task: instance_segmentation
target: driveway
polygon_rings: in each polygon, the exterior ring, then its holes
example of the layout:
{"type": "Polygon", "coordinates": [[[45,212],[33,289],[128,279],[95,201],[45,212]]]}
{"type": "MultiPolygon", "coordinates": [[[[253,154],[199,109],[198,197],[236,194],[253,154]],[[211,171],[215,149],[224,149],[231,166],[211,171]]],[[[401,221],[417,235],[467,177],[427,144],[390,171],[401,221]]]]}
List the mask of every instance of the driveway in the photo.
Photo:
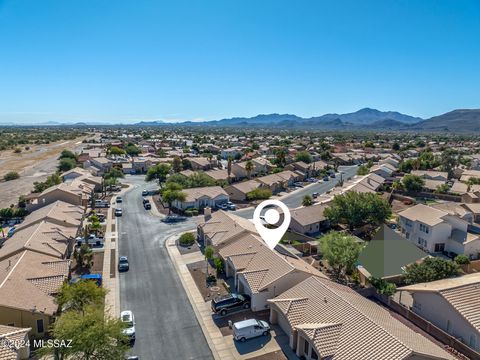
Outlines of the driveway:
{"type": "MultiPolygon", "coordinates": [[[[294,191],[282,197],[280,200],[291,209],[296,208],[302,205],[303,197],[308,194],[311,195],[316,192],[320,194],[324,194],[328,191],[333,189],[340,180],[342,178],[344,182],[355,176],[358,168],[357,166],[340,166],[339,169],[343,174],[337,173],[335,178],[329,178],[329,181],[324,182],[323,180],[294,191]]],[[[236,211],[235,214],[248,219],[254,218],[253,217],[254,207],[236,211]]]]}
{"type": "Polygon", "coordinates": [[[135,316],[136,328],[136,342],[130,352],[143,360],[169,359],[173,360],[184,359],[212,359],[213,357],[182,285],[165,247],[165,240],[174,234],[195,228],[195,222],[191,219],[183,223],[165,224],[143,208],[141,192],[144,188],[155,189],[155,184],[146,184],[143,180],[143,176],[128,176],[124,181],[134,185],[132,190],[124,194],[123,215],[119,220],[119,255],[129,257],[130,271],[120,274],[120,310],[132,310],[135,316]]]}

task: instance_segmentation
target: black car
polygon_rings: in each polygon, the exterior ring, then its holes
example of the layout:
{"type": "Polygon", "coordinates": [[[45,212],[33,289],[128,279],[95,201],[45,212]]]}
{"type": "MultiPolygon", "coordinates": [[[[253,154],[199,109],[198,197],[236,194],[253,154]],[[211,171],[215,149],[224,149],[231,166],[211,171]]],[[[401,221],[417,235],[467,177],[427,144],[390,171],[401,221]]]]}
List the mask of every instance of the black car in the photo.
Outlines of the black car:
{"type": "Polygon", "coordinates": [[[214,313],[218,313],[223,316],[227,314],[230,311],[241,309],[249,309],[251,300],[249,296],[245,294],[240,294],[233,293],[226,295],[212,300],[211,305],[212,310],[214,313]]]}
{"type": "Polygon", "coordinates": [[[144,202],[144,206],[145,210],[151,210],[151,206],[150,202],[146,202],[145,204],[144,202]]]}
{"type": "Polygon", "coordinates": [[[168,215],[164,218],[160,220],[163,222],[168,223],[172,223],[176,222],[185,221],[187,218],[185,216],[173,215],[168,215]]]}
{"type": "Polygon", "coordinates": [[[144,206],[145,204],[150,202],[150,200],[146,198],[144,198],[142,199],[144,206]]]}
{"type": "Polygon", "coordinates": [[[119,258],[118,267],[119,272],[127,271],[129,270],[129,266],[128,259],[126,256],[122,256],[119,258]]]}

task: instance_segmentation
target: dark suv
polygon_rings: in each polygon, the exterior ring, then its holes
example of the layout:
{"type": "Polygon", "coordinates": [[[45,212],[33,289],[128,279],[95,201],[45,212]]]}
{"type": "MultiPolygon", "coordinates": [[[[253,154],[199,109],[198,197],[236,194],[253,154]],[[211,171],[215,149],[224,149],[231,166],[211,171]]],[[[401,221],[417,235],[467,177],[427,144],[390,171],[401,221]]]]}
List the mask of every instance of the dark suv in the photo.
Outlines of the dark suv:
{"type": "Polygon", "coordinates": [[[223,316],[227,314],[227,312],[239,309],[250,309],[250,296],[244,294],[240,294],[232,293],[212,300],[211,305],[212,310],[214,313],[218,313],[223,316]]]}

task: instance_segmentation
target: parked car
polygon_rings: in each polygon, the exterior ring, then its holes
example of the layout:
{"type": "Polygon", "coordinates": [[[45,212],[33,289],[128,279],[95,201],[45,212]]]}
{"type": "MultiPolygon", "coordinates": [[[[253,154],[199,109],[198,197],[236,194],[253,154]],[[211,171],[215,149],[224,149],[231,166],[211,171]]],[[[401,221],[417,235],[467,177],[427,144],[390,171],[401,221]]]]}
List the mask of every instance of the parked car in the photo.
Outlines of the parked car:
{"type": "Polygon", "coordinates": [[[152,206],[151,208],[151,204],[150,202],[146,202],[145,204],[144,202],[144,206],[145,210],[151,210],[152,206]]]}
{"type": "Polygon", "coordinates": [[[183,221],[187,219],[186,218],[185,216],[173,215],[168,215],[160,221],[168,223],[183,221]]]}
{"type": "Polygon", "coordinates": [[[335,173],[331,173],[330,176],[331,178],[335,178],[336,177],[335,173]]]}
{"type": "Polygon", "coordinates": [[[211,302],[211,308],[214,313],[218,313],[223,316],[227,314],[228,312],[240,309],[250,309],[250,296],[245,294],[240,294],[232,293],[227,295],[213,299],[211,302]]]}
{"type": "Polygon", "coordinates": [[[268,336],[270,332],[270,326],[266,321],[253,319],[249,319],[234,323],[232,327],[233,331],[233,338],[238,341],[244,342],[248,339],[257,337],[262,336],[268,336]]]}
{"type": "Polygon", "coordinates": [[[14,232],[15,234],[16,228],[15,226],[14,226],[10,228],[7,233],[7,237],[9,237],[13,236],[14,232]]]}
{"type": "Polygon", "coordinates": [[[145,198],[142,199],[143,204],[149,203],[151,201],[149,199],[145,198]]]}
{"type": "Polygon", "coordinates": [[[99,222],[101,222],[105,221],[105,214],[101,213],[96,213],[96,215],[99,220],[99,222]]]}
{"type": "Polygon", "coordinates": [[[118,268],[119,272],[128,271],[129,269],[129,265],[128,258],[125,256],[121,256],[119,259],[118,268]]]}
{"type": "Polygon", "coordinates": [[[121,196],[117,196],[116,199],[116,203],[123,203],[123,198],[121,196]]]}
{"type": "Polygon", "coordinates": [[[142,192],[142,196],[148,196],[149,194],[148,190],[144,189],[142,192]]]}
{"type": "Polygon", "coordinates": [[[218,209],[225,210],[229,209],[228,208],[227,204],[225,203],[221,203],[223,204],[218,204],[216,205],[218,209]]]}
{"type": "Polygon", "coordinates": [[[123,329],[123,334],[127,336],[131,342],[135,340],[135,324],[133,312],[129,310],[126,310],[121,312],[120,317],[122,322],[127,324],[125,329],[123,329]]]}
{"type": "Polygon", "coordinates": [[[329,182],[329,178],[330,177],[327,176],[323,177],[323,181],[327,182],[328,180],[329,182]]]}
{"type": "Polygon", "coordinates": [[[108,208],[110,207],[110,203],[109,202],[105,200],[97,199],[94,204],[95,208],[108,208]]]}
{"type": "Polygon", "coordinates": [[[115,216],[122,216],[123,214],[123,212],[121,208],[116,208],[115,211],[115,216]]]}
{"type": "Polygon", "coordinates": [[[296,187],[298,187],[303,188],[303,184],[300,182],[294,182],[293,186],[294,185],[296,187]]]}
{"type": "Polygon", "coordinates": [[[317,198],[320,194],[318,192],[314,192],[312,195],[313,198],[317,198]]]}
{"type": "Polygon", "coordinates": [[[229,201],[226,203],[228,210],[236,210],[236,205],[230,201],[229,201]]]}

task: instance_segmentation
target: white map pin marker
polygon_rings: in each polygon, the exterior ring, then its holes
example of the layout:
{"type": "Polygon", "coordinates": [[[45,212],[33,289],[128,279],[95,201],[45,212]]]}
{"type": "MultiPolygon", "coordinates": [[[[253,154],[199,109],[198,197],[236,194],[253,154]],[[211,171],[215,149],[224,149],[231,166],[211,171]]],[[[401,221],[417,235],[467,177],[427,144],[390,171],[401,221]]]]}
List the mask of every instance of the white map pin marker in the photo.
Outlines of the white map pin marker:
{"type": "MultiPolygon", "coordinates": [[[[266,200],[259,204],[254,211],[253,222],[258,232],[270,249],[273,249],[279,242],[287,230],[291,220],[291,216],[288,207],[280,201],[276,200],[266,200]],[[262,209],[270,205],[272,205],[282,209],[284,215],[284,219],[282,223],[279,227],[271,229],[264,226],[260,217],[262,209]]],[[[265,221],[269,224],[273,225],[277,223],[280,218],[280,215],[277,209],[273,208],[267,210],[265,213],[265,221]]]]}

